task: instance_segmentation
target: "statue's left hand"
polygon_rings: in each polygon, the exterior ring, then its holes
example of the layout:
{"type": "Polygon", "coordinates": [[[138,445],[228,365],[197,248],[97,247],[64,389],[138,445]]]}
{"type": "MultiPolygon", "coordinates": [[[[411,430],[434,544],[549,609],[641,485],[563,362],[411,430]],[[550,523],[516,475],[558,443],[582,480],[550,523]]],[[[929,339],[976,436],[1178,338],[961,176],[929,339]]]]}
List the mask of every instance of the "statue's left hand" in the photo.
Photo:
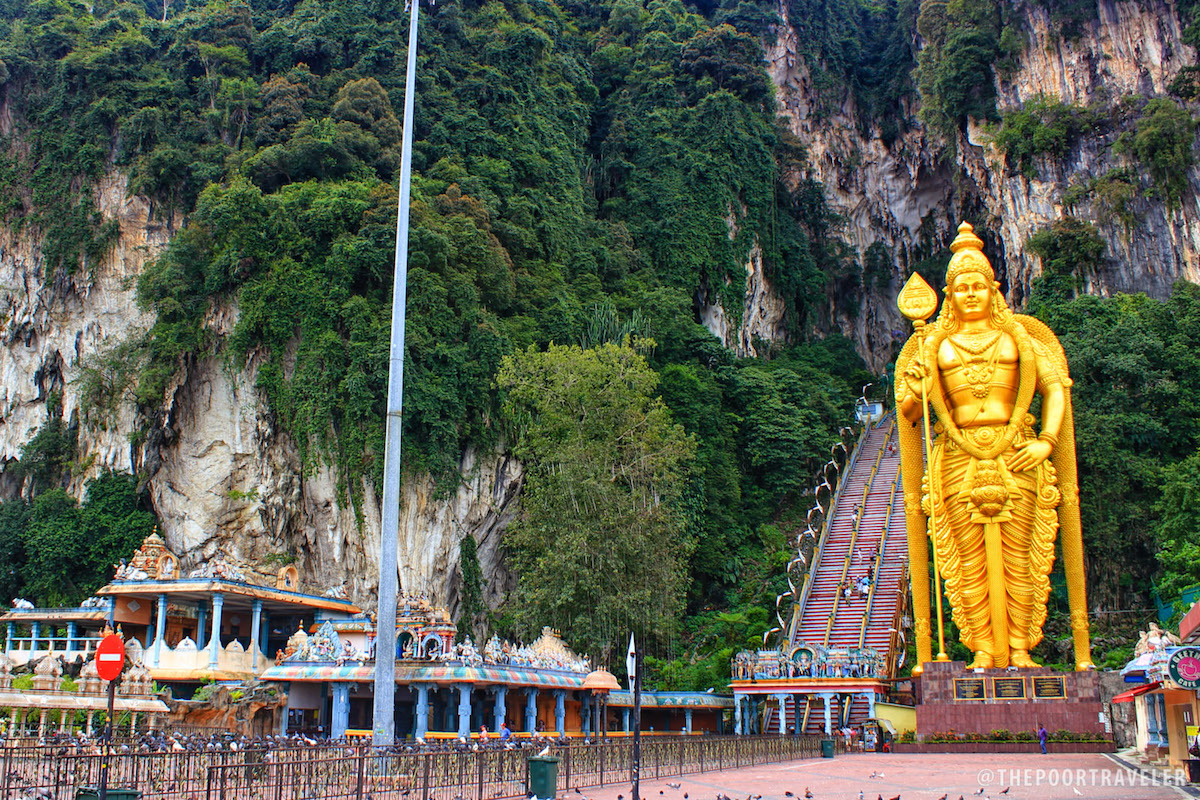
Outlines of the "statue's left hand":
{"type": "Polygon", "coordinates": [[[1016,472],[1029,471],[1047,459],[1052,451],[1052,446],[1049,442],[1039,439],[1032,439],[1016,445],[1017,452],[1008,463],[1009,469],[1016,472]]]}

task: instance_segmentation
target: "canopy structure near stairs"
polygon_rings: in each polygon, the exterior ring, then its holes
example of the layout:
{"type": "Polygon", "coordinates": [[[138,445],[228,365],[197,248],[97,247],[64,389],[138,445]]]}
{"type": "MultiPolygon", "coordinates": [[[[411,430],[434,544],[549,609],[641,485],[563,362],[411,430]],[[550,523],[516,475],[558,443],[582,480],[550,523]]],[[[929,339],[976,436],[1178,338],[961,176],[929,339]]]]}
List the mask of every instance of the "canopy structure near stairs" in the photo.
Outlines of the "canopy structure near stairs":
{"type": "Polygon", "coordinates": [[[904,653],[903,621],[908,595],[908,552],[894,418],[890,414],[868,422],[846,464],[837,466],[834,491],[820,508],[815,547],[792,563],[793,596],[790,620],[780,631],[780,645],[774,649],[739,652],[732,665],[736,733],[832,733],[846,727],[856,727],[875,715],[875,701],[882,700],[904,653]]]}

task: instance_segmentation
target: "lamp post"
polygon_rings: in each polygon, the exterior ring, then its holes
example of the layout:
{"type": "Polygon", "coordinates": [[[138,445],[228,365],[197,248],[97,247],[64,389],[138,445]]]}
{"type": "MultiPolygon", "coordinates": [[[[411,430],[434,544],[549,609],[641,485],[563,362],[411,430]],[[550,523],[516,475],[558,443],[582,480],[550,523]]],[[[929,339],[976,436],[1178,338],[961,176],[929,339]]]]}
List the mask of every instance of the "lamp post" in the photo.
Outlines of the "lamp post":
{"type": "Polygon", "coordinates": [[[395,739],[395,630],[398,583],[397,572],[397,547],[399,520],[403,381],[409,217],[417,39],[419,10],[419,0],[410,0],[410,26],[408,47],[395,258],[386,424],[386,435],[377,610],[374,703],[372,741],[375,746],[391,745],[395,739]]]}

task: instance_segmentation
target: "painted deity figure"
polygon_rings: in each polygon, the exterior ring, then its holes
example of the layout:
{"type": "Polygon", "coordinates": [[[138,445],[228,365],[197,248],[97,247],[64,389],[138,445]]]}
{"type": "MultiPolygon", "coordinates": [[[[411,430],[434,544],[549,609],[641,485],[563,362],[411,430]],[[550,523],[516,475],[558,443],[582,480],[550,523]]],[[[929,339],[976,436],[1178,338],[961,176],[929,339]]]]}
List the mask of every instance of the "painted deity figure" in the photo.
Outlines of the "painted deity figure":
{"type": "MultiPolygon", "coordinates": [[[[900,426],[910,550],[916,545],[923,557],[926,522],[945,589],[963,643],[975,653],[970,667],[1035,667],[1029,651],[1042,640],[1061,504],[1073,510],[1064,546],[1079,669],[1091,668],[1086,641],[1086,605],[1083,601],[1083,572],[1067,365],[1060,345],[1046,326],[1035,319],[1014,314],[1006,304],[980,240],[965,222],[951,247],[942,311],[933,325],[920,325],[897,361],[896,408],[910,424],[900,426]],[[928,413],[933,427],[927,470],[923,470],[923,416],[928,413]],[[1042,398],[1040,422],[1030,412],[1035,393],[1042,398]],[[1060,485],[1060,472],[1069,458],[1069,485],[1060,485]]],[[[917,630],[928,638],[928,610],[917,630]]]]}

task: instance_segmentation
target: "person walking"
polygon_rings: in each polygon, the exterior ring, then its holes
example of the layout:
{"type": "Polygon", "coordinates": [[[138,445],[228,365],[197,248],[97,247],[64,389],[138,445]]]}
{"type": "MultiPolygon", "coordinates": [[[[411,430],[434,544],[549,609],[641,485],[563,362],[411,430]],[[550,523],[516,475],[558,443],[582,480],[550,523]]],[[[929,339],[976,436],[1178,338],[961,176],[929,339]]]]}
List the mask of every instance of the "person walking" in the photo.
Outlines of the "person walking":
{"type": "Polygon", "coordinates": [[[1047,754],[1047,742],[1048,734],[1043,724],[1039,724],[1039,727],[1037,733],[1040,744],[1042,754],[1047,754]]]}

